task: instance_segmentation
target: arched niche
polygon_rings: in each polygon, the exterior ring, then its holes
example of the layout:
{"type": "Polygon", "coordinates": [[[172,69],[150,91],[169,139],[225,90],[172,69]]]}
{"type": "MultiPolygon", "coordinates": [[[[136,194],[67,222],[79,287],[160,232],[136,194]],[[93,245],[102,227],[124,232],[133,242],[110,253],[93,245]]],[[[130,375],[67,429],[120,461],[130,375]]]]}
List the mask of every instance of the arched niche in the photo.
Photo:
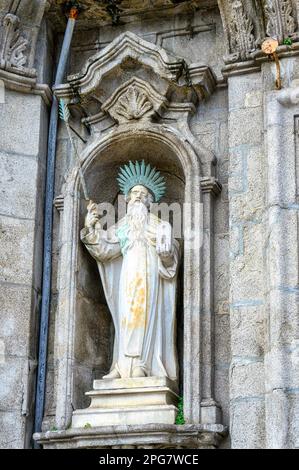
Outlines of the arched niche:
{"type": "MultiPolygon", "coordinates": [[[[92,388],[92,379],[109,369],[111,357],[111,322],[100,286],[100,279],[94,262],[81,243],[79,234],[84,222],[86,203],[82,197],[78,168],[75,168],[69,177],[65,188],[62,227],[62,244],[60,260],[59,304],[56,328],[56,357],[58,366],[56,423],[58,428],[68,428],[73,408],[85,407],[84,392],[92,388]]],[[[153,124],[140,123],[128,132],[128,125],[120,126],[89,146],[82,155],[82,167],[89,193],[89,197],[97,202],[113,202],[118,192],[116,177],[120,165],[130,160],[143,159],[158,168],[167,180],[167,195],[164,202],[188,203],[188,211],[185,217],[186,224],[192,228],[196,207],[201,201],[200,177],[201,173],[200,157],[184,136],[170,127],[153,124]]],[[[201,261],[200,248],[189,250],[184,243],[183,256],[183,297],[179,304],[182,317],[179,323],[184,324],[180,348],[180,365],[183,376],[181,380],[184,385],[184,410],[186,422],[193,423],[200,422],[200,282],[201,261]]]]}

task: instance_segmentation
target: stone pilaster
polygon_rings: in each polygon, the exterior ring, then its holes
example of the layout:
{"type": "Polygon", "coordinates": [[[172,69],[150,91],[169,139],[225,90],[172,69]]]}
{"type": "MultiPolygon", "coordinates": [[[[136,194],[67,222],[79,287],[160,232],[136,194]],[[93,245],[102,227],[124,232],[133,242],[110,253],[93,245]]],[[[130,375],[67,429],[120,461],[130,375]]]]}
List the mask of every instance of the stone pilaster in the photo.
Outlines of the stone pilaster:
{"type": "Polygon", "coordinates": [[[265,169],[263,139],[263,97],[261,76],[257,73],[239,77],[229,77],[229,180],[228,184],[230,211],[229,217],[230,229],[230,293],[231,337],[230,394],[230,431],[233,448],[264,448],[264,415],[265,411],[264,394],[264,341],[263,337],[264,329],[265,290],[264,279],[264,228],[263,214],[265,203],[265,169]]]}

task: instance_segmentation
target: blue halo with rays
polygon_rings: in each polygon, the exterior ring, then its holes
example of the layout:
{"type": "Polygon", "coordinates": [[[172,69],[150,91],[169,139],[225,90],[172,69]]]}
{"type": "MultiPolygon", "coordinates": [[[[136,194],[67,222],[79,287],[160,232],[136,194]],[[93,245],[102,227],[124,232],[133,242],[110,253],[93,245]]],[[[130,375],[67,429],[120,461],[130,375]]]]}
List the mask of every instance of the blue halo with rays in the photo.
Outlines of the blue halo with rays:
{"type": "Polygon", "coordinates": [[[161,176],[159,171],[156,171],[156,168],[152,168],[150,164],[145,164],[144,160],[140,161],[135,161],[134,163],[131,161],[127,164],[121,167],[117,179],[121,191],[127,196],[132,187],[139,185],[143,185],[152,192],[155,198],[155,202],[158,202],[165,193],[166,191],[166,184],[163,176],[161,176]]]}

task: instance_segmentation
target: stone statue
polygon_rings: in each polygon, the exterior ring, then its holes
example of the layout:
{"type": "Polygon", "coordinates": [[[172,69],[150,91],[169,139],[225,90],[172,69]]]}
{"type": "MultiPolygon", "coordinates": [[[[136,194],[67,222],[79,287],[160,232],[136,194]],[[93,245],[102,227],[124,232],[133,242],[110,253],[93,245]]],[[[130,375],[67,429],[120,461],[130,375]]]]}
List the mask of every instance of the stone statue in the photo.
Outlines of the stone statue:
{"type": "Polygon", "coordinates": [[[173,380],[177,380],[176,333],[175,311],[176,301],[176,284],[179,261],[179,242],[173,239],[171,225],[149,212],[152,202],[158,202],[165,192],[164,178],[148,164],[136,161],[120,169],[118,180],[121,191],[126,195],[127,209],[126,215],[115,225],[105,230],[101,229],[96,204],[90,201],[84,227],[81,232],[81,239],[90,253],[97,262],[106,298],[114,323],[115,335],[112,367],[109,374],[103,377],[107,379],[150,376],[167,377],[173,380]]]}

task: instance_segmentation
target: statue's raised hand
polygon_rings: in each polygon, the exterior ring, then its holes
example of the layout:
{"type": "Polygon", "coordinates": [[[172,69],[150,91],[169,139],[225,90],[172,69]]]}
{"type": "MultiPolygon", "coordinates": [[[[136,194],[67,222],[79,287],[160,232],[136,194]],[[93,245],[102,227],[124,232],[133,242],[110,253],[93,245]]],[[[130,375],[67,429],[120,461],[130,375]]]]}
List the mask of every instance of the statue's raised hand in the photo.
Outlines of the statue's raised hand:
{"type": "Polygon", "coordinates": [[[85,227],[91,229],[89,228],[93,229],[95,226],[98,221],[99,223],[99,216],[97,208],[97,205],[92,201],[90,201],[87,207],[87,214],[85,218],[85,227]]]}

